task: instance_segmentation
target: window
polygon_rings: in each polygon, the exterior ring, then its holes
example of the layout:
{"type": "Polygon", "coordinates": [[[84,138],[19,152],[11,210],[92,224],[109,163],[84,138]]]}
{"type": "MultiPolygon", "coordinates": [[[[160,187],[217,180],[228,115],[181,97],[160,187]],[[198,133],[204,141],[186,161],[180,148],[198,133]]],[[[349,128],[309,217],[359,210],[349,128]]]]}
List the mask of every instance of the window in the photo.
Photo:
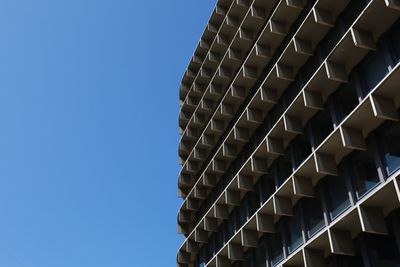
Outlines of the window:
{"type": "Polygon", "coordinates": [[[264,267],[268,266],[266,264],[267,241],[266,243],[265,235],[263,238],[261,238],[259,247],[255,250],[254,261],[254,266],[259,267],[264,267]]]}
{"type": "Polygon", "coordinates": [[[292,142],[291,145],[295,159],[295,168],[299,167],[304,161],[311,153],[311,146],[308,134],[306,133],[296,137],[292,142]]]}
{"type": "Polygon", "coordinates": [[[388,37],[389,42],[390,46],[393,56],[393,58],[396,63],[400,62],[400,20],[398,20],[392,27],[389,32],[388,37]]]}
{"type": "Polygon", "coordinates": [[[343,163],[339,166],[339,176],[326,176],[324,179],[325,185],[325,189],[327,193],[328,203],[329,201],[330,215],[331,219],[333,220],[350,206],[350,200],[348,190],[346,184],[346,177],[344,172],[344,168],[342,167],[343,163]]]}
{"type": "Polygon", "coordinates": [[[373,234],[368,235],[368,244],[375,247],[370,253],[372,254],[370,258],[374,263],[375,266],[398,267],[400,267],[400,257],[399,248],[397,242],[396,242],[394,233],[393,232],[388,235],[371,235],[373,234]]]}
{"type": "Polygon", "coordinates": [[[400,168],[400,142],[398,141],[400,134],[400,123],[389,122],[382,126],[386,126],[382,128],[381,134],[379,139],[382,141],[383,158],[387,173],[388,177],[400,168]]]}
{"type": "Polygon", "coordinates": [[[283,156],[279,158],[274,162],[277,185],[279,186],[283,184],[286,180],[292,173],[292,167],[291,162],[289,157],[290,153],[286,150],[284,153],[284,156],[283,156]]]}
{"type": "Polygon", "coordinates": [[[269,247],[270,249],[271,265],[274,266],[278,265],[284,258],[284,252],[282,236],[281,229],[281,222],[278,222],[276,226],[276,232],[272,234],[269,235],[269,242],[270,246],[269,247]]]}
{"type": "Polygon", "coordinates": [[[294,208],[293,211],[293,216],[286,218],[287,222],[287,233],[288,247],[289,253],[291,253],[304,243],[304,239],[303,241],[302,228],[302,216],[300,206],[298,203],[294,208]]]}
{"type": "Polygon", "coordinates": [[[320,186],[318,185],[314,189],[315,195],[313,198],[305,198],[301,201],[303,201],[305,214],[304,216],[306,225],[307,233],[308,238],[310,238],[314,235],[325,226],[325,223],[323,213],[322,202],[321,195],[319,191],[320,186]]]}
{"type": "Polygon", "coordinates": [[[384,53],[382,47],[378,45],[378,49],[374,52],[370,52],[363,61],[359,64],[359,73],[362,80],[362,88],[364,95],[367,95],[384,77],[388,72],[389,70],[389,64],[385,61],[384,53]]]}
{"type": "Polygon", "coordinates": [[[368,2],[367,0],[351,0],[348,5],[340,16],[339,19],[343,24],[343,25],[346,30],[350,27],[361,12],[365,7],[368,2]]]}
{"type": "Polygon", "coordinates": [[[268,174],[261,177],[259,183],[261,183],[260,190],[260,199],[262,203],[265,203],[270,197],[275,190],[275,185],[273,177],[271,174],[268,174]]]}
{"type": "Polygon", "coordinates": [[[332,120],[330,114],[328,110],[324,110],[324,111],[318,113],[311,119],[311,123],[314,135],[314,141],[316,146],[317,146],[322,143],[323,140],[332,132],[333,128],[332,120]]]}
{"type": "Polygon", "coordinates": [[[357,198],[359,199],[373,188],[380,182],[376,166],[373,157],[372,153],[370,149],[364,151],[354,151],[349,157],[349,162],[352,170],[352,174],[354,183],[355,191],[357,198]]]}
{"type": "Polygon", "coordinates": [[[340,124],[347,115],[356,107],[358,103],[357,94],[354,86],[355,86],[354,82],[350,81],[349,83],[346,83],[340,86],[338,90],[332,95],[334,106],[337,121],[335,123],[340,124]]]}

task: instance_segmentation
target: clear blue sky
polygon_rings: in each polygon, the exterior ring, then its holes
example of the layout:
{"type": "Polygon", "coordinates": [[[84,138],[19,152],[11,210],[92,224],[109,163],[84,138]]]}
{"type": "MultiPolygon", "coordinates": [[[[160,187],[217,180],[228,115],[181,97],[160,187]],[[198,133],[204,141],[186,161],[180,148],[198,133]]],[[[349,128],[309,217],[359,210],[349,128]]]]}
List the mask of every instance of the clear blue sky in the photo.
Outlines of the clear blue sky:
{"type": "Polygon", "coordinates": [[[13,267],[84,267],[175,266],[175,256],[182,239],[177,235],[176,216],[181,200],[177,198],[177,175],[180,169],[177,161],[178,125],[178,89],[181,78],[212,10],[216,0],[158,0],[152,1],[122,0],[1,0],[0,8],[0,266],[13,267]]]}

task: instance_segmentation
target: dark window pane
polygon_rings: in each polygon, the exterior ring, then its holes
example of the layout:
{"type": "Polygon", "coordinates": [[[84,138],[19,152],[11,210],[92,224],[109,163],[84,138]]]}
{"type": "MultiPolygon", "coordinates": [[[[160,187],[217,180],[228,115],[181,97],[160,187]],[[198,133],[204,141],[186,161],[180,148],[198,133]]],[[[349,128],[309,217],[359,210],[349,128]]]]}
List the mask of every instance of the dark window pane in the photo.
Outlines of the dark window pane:
{"type": "Polygon", "coordinates": [[[293,252],[296,249],[301,245],[303,244],[304,240],[303,241],[301,222],[301,211],[299,205],[298,205],[294,208],[293,212],[293,216],[287,219],[288,225],[288,241],[289,253],[293,252]]]}
{"type": "Polygon", "coordinates": [[[330,207],[330,215],[331,219],[334,219],[350,206],[350,201],[347,187],[346,186],[346,182],[344,174],[342,170],[344,168],[339,168],[339,176],[327,176],[324,178],[326,186],[327,196],[329,201],[330,207]]]}
{"type": "Polygon", "coordinates": [[[277,185],[279,186],[283,184],[286,180],[292,173],[292,166],[290,161],[289,156],[290,153],[287,151],[285,151],[283,156],[279,158],[275,161],[276,174],[277,180],[277,185]]]}
{"type": "Polygon", "coordinates": [[[259,183],[261,183],[260,190],[260,198],[262,203],[265,203],[270,197],[275,190],[275,185],[273,177],[271,174],[268,174],[261,177],[259,183]]]}
{"type": "Polygon", "coordinates": [[[399,63],[400,59],[400,20],[398,20],[392,27],[390,31],[389,32],[388,37],[392,52],[393,52],[394,61],[399,63]]]}
{"type": "Polygon", "coordinates": [[[368,235],[368,241],[370,245],[375,247],[374,255],[371,257],[375,264],[375,266],[396,267],[400,267],[400,258],[399,249],[393,233],[388,234],[390,235],[368,235]]]}
{"type": "Polygon", "coordinates": [[[324,216],[323,215],[322,200],[320,195],[318,192],[318,187],[316,187],[315,194],[314,198],[304,198],[303,201],[305,209],[305,219],[307,230],[307,236],[310,238],[321,229],[325,226],[324,216]]]}
{"type": "Polygon", "coordinates": [[[352,167],[353,172],[352,174],[354,178],[356,194],[359,199],[366,193],[376,186],[380,182],[376,166],[370,149],[369,149],[365,151],[357,151],[352,153],[349,157],[350,163],[352,167]]]}
{"type": "Polygon", "coordinates": [[[364,60],[360,63],[359,72],[361,78],[363,83],[362,87],[364,95],[367,95],[382,79],[389,71],[388,65],[384,57],[384,53],[380,47],[378,50],[373,52],[370,52],[364,60]]]}
{"type": "Polygon", "coordinates": [[[311,154],[311,145],[309,140],[309,136],[306,134],[302,134],[297,137],[292,141],[291,146],[292,146],[295,158],[295,168],[296,168],[301,165],[304,160],[311,154]]]}
{"type": "Polygon", "coordinates": [[[317,147],[332,131],[333,129],[332,119],[328,110],[324,110],[324,111],[318,113],[312,118],[311,123],[314,135],[315,140],[314,140],[317,147]]]}
{"type": "Polygon", "coordinates": [[[400,168],[400,144],[399,140],[400,134],[400,123],[390,123],[387,128],[384,129],[381,139],[383,143],[383,149],[384,159],[386,166],[387,173],[389,176],[400,168]]]}
{"type": "Polygon", "coordinates": [[[358,103],[357,95],[356,91],[354,87],[354,83],[350,82],[349,83],[341,85],[339,88],[333,95],[333,99],[335,112],[336,113],[337,121],[338,124],[355,108],[358,103]]]}
{"type": "Polygon", "coordinates": [[[280,223],[278,223],[276,228],[277,228],[275,233],[269,235],[270,250],[271,262],[272,266],[275,266],[284,259],[284,255],[282,237],[280,223]]]}

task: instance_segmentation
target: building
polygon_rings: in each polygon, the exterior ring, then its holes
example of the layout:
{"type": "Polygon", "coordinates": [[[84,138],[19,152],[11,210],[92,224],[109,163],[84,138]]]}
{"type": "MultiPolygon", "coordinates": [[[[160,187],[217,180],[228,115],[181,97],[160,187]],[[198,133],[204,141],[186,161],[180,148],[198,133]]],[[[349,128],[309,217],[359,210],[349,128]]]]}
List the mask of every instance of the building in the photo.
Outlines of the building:
{"type": "Polygon", "coordinates": [[[180,90],[181,110],[179,116],[181,139],[179,146],[179,159],[182,166],[178,179],[179,194],[183,201],[178,213],[178,230],[185,238],[177,254],[177,266],[251,266],[304,266],[309,267],[330,266],[400,266],[400,16],[400,0],[219,0],[184,75],[180,90]]]}

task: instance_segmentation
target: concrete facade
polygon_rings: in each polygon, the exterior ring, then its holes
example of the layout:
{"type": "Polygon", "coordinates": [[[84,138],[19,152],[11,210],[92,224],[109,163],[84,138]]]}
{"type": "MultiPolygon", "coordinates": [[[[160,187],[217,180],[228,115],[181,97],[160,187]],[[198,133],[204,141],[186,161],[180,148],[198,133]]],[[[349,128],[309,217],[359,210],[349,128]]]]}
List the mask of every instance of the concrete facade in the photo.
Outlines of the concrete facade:
{"type": "Polygon", "coordinates": [[[178,195],[184,200],[178,212],[178,232],[186,237],[177,254],[177,266],[255,266],[400,266],[400,1],[394,0],[218,0],[183,78],[179,92],[180,103],[179,128],[181,135],[178,151],[181,170],[178,176],[178,195]]]}

